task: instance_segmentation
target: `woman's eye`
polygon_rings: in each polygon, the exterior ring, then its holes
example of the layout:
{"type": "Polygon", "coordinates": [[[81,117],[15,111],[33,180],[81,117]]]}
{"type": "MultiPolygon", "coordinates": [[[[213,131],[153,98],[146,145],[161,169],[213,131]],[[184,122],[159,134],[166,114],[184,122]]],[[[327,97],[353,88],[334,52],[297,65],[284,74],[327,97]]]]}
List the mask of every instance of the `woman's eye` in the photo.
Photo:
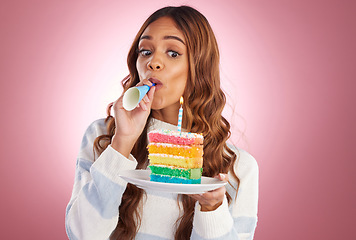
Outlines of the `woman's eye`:
{"type": "Polygon", "coordinates": [[[143,56],[147,56],[151,55],[151,51],[149,50],[148,50],[142,49],[144,50],[141,50],[140,49],[139,54],[143,56]]]}
{"type": "Polygon", "coordinates": [[[168,50],[168,55],[173,58],[175,58],[181,55],[177,52],[172,50],[170,50],[169,52],[168,50]]]}

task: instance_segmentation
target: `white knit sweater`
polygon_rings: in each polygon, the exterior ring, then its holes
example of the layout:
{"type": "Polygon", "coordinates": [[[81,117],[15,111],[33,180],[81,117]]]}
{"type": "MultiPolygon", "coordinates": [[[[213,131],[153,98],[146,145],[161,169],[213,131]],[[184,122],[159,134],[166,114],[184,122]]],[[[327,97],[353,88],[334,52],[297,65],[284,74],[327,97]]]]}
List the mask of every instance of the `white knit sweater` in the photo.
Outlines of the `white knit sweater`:
{"type": "MultiPolygon", "coordinates": [[[[84,136],[77,160],[74,185],[71,198],[67,207],[65,224],[68,237],[72,240],[107,240],[117,224],[118,218],[118,208],[121,202],[121,198],[127,185],[126,181],[119,177],[120,171],[135,169],[137,162],[131,155],[129,160],[109,146],[94,162],[93,143],[96,137],[107,133],[104,118],[91,123],[84,136]]],[[[238,193],[227,183],[226,187],[228,192],[233,197],[233,201],[228,205],[226,198],[221,206],[213,212],[201,212],[199,203],[196,204],[195,209],[191,239],[201,240],[206,239],[221,239],[225,240],[234,239],[253,239],[257,221],[258,189],[258,166],[254,158],[244,150],[235,150],[238,156],[235,166],[235,171],[240,181],[238,193]]],[[[142,201],[142,222],[136,240],[159,240],[174,239],[175,223],[181,213],[177,201],[177,194],[150,190],[146,190],[146,196],[142,201]]],[[[149,129],[176,129],[176,126],[153,119],[149,129]]],[[[232,176],[229,176],[230,181],[235,188],[237,184],[232,176]]]]}

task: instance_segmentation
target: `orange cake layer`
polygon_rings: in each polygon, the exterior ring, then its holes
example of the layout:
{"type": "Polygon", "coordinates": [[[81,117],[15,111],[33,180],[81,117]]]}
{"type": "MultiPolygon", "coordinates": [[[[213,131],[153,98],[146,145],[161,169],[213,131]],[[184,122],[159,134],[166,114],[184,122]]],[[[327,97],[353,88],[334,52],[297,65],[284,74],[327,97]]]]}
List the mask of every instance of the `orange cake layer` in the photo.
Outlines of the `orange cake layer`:
{"type": "Polygon", "coordinates": [[[151,143],[148,145],[149,153],[152,154],[163,154],[179,156],[190,158],[195,158],[202,157],[203,155],[203,147],[202,145],[196,146],[190,146],[178,145],[163,143],[151,143]]]}

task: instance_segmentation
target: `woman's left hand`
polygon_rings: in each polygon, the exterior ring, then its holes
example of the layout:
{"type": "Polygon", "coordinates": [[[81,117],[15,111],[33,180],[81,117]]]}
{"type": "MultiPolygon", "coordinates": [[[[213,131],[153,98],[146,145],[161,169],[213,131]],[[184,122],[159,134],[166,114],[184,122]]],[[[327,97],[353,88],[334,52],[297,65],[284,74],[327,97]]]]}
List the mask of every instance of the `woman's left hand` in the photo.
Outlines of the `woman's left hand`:
{"type": "MultiPolygon", "coordinates": [[[[198,201],[201,207],[201,211],[211,211],[215,210],[221,205],[223,201],[225,196],[226,190],[225,186],[224,186],[217,189],[207,192],[203,194],[193,194],[189,195],[189,196],[198,201]]],[[[228,174],[225,174],[221,173],[218,175],[214,177],[222,181],[227,182],[228,180],[228,174]]]]}

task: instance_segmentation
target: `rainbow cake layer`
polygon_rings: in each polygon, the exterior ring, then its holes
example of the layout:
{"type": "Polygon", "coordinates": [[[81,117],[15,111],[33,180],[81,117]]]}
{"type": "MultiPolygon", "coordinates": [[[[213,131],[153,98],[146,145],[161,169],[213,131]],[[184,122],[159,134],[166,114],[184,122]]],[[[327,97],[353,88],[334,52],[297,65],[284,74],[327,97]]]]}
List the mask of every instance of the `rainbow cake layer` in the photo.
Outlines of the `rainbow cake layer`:
{"type": "Polygon", "coordinates": [[[172,183],[193,184],[197,184],[201,183],[203,159],[203,136],[200,134],[174,131],[170,130],[154,130],[148,133],[150,143],[148,147],[151,173],[150,177],[151,181],[172,183]]]}

